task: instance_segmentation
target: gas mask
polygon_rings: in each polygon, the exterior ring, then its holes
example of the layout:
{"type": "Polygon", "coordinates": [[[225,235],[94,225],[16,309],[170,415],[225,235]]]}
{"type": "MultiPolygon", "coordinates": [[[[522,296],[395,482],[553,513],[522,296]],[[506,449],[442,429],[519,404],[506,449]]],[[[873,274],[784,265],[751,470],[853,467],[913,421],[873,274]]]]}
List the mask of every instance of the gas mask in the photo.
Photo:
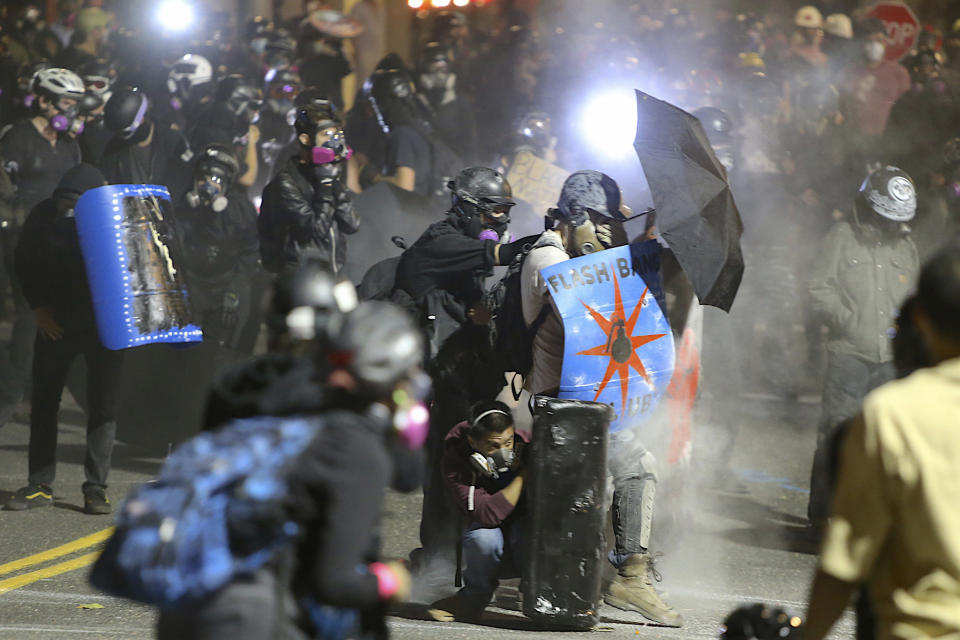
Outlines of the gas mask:
{"type": "Polygon", "coordinates": [[[228,205],[226,181],[226,177],[219,172],[205,171],[199,175],[195,183],[194,189],[186,194],[187,202],[191,207],[208,206],[215,212],[222,212],[228,205]]]}
{"type": "Polygon", "coordinates": [[[509,224],[511,220],[509,214],[509,209],[505,212],[493,212],[482,215],[480,221],[482,228],[477,237],[482,240],[492,240],[499,243],[509,243],[512,237],[508,230],[509,224]]]}
{"type": "Polygon", "coordinates": [[[512,448],[501,447],[489,455],[476,451],[471,454],[470,458],[471,466],[482,476],[494,479],[499,479],[502,474],[509,472],[512,468],[516,459],[515,450],[512,448]]]}
{"type": "MultiPolygon", "coordinates": [[[[606,250],[613,247],[622,246],[628,243],[628,238],[622,223],[588,210],[584,219],[577,224],[570,220],[565,244],[568,252],[575,257],[606,250]]],[[[554,209],[546,221],[550,229],[560,212],[554,209]]]]}
{"type": "Polygon", "coordinates": [[[880,62],[884,58],[886,47],[882,42],[871,40],[864,45],[864,52],[866,59],[870,62],[880,62]]]}
{"type": "Polygon", "coordinates": [[[443,69],[420,74],[419,78],[421,87],[425,90],[430,91],[439,91],[447,89],[452,75],[449,71],[443,69]]]}

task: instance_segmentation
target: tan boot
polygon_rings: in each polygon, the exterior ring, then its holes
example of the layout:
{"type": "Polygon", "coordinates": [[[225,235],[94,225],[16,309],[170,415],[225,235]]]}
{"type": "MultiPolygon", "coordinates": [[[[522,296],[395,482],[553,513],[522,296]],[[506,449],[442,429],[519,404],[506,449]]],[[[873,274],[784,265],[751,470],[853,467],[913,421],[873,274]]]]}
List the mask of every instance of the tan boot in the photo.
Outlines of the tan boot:
{"type": "Polygon", "coordinates": [[[427,613],[434,620],[438,622],[474,622],[480,619],[483,613],[483,609],[478,610],[470,605],[458,594],[453,595],[435,602],[428,607],[427,613]]]}
{"type": "Polygon", "coordinates": [[[629,556],[610,585],[604,599],[607,604],[623,610],[636,611],[652,622],[671,627],[681,627],[683,623],[682,616],[664,601],[655,589],[651,579],[651,573],[654,573],[652,559],[648,554],[635,554],[629,556]]]}

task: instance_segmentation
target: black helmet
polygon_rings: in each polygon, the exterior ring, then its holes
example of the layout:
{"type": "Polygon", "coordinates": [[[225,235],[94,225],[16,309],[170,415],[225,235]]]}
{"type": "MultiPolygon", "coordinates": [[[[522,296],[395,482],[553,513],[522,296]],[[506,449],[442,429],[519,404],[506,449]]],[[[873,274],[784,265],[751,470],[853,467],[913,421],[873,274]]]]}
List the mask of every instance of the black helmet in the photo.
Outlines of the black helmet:
{"type": "MultiPolygon", "coordinates": [[[[341,128],[341,122],[332,109],[317,109],[312,106],[303,107],[297,108],[294,124],[295,130],[297,135],[306,134],[313,140],[317,133],[330,127],[334,127],[341,128]]],[[[312,146],[312,142],[307,146],[312,146]]]]}
{"type": "Polygon", "coordinates": [[[334,341],[331,358],[335,363],[348,371],[359,382],[357,394],[372,400],[388,397],[399,384],[416,376],[423,357],[423,344],[421,332],[407,313],[395,305],[385,302],[371,301],[364,302],[348,315],[341,331],[334,341]]]}
{"type": "Polygon", "coordinates": [[[862,183],[859,190],[859,197],[864,205],[885,219],[899,223],[907,222],[913,219],[916,213],[917,203],[917,192],[913,181],[907,173],[897,167],[887,166],[871,172],[862,183]]]}
{"type": "Polygon", "coordinates": [[[702,125],[710,142],[714,144],[721,142],[728,142],[732,137],[733,126],[731,120],[725,112],[715,107],[702,107],[693,111],[692,115],[696,117],[702,125]]]}
{"type": "Polygon", "coordinates": [[[358,300],[355,288],[349,280],[339,279],[332,274],[328,264],[320,261],[308,261],[298,267],[296,271],[282,275],[278,278],[274,287],[268,323],[272,338],[276,341],[288,340],[294,342],[319,342],[318,346],[325,352],[331,342],[341,331],[345,315],[357,308],[358,300]]]}
{"type": "Polygon", "coordinates": [[[328,112],[331,120],[339,120],[336,107],[327,96],[325,92],[318,88],[314,87],[309,87],[300,92],[294,102],[294,106],[298,108],[306,107],[323,112],[328,112]]]}
{"type": "Polygon", "coordinates": [[[228,110],[240,119],[252,120],[253,116],[262,106],[262,93],[260,89],[242,75],[235,74],[224,77],[218,84],[216,99],[227,106],[228,110]]]}
{"type": "Polygon", "coordinates": [[[506,178],[496,170],[485,167],[470,167],[459,172],[454,180],[448,183],[448,188],[452,191],[453,207],[468,218],[473,216],[476,212],[492,215],[509,215],[509,209],[517,204],[512,200],[512,190],[506,178]]]}
{"type": "Polygon", "coordinates": [[[215,173],[222,176],[226,183],[225,188],[229,188],[240,172],[240,165],[231,149],[221,144],[214,143],[207,145],[196,157],[196,173],[210,174],[215,173]]]}
{"type": "Polygon", "coordinates": [[[407,66],[399,54],[393,53],[389,53],[380,60],[375,69],[376,70],[395,70],[408,71],[407,66]]]}
{"type": "Polygon", "coordinates": [[[146,95],[138,88],[130,87],[124,87],[113,92],[104,110],[104,126],[123,139],[132,139],[140,127],[148,122],[149,108],[149,101],[146,95]]]}
{"type": "Polygon", "coordinates": [[[739,607],[728,615],[721,628],[721,640],[789,640],[799,638],[801,622],[799,618],[788,614],[781,608],[775,608],[760,603],[739,607]]]}
{"type": "Polygon", "coordinates": [[[293,69],[288,68],[286,69],[271,69],[265,76],[266,90],[268,97],[276,99],[285,97],[289,99],[298,95],[302,82],[300,75],[293,69]]]}

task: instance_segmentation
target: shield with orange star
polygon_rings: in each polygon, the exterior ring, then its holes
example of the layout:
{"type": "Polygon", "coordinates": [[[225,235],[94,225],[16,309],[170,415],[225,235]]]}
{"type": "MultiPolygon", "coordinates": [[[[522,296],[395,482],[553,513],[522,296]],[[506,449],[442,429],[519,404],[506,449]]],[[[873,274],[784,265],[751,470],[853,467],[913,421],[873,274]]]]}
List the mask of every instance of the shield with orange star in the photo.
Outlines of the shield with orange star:
{"type": "Polygon", "coordinates": [[[675,362],[674,342],[666,314],[660,275],[659,247],[655,241],[646,241],[583,256],[554,265],[541,271],[555,307],[563,322],[565,338],[559,397],[600,402],[610,405],[615,413],[611,432],[641,426],[652,415],[671,380],[675,362]]]}

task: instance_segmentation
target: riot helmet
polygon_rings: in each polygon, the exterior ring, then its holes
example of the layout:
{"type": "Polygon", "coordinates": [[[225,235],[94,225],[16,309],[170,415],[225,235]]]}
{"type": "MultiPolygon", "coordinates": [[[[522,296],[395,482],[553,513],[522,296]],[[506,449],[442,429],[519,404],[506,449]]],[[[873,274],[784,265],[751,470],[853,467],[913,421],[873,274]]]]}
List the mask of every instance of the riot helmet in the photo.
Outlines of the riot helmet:
{"type": "Polygon", "coordinates": [[[476,166],[461,170],[453,180],[447,185],[452,194],[452,202],[451,211],[454,215],[454,221],[464,233],[470,237],[498,240],[504,238],[510,221],[510,212],[515,203],[510,185],[504,176],[494,169],[476,166]]]}
{"type": "Polygon", "coordinates": [[[104,110],[104,124],[106,128],[122,139],[134,142],[141,142],[148,137],[151,129],[152,123],[149,117],[150,106],[148,97],[138,88],[130,87],[124,87],[113,92],[104,110]]]}
{"type": "Polygon", "coordinates": [[[213,68],[208,59],[200,55],[188,53],[175,62],[168,74],[167,81],[168,91],[176,98],[183,101],[188,101],[193,99],[196,90],[200,87],[206,87],[213,79],[213,68]]]}
{"type": "Polygon", "coordinates": [[[567,236],[565,242],[568,252],[574,255],[584,255],[624,244],[628,241],[622,224],[628,219],[623,210],[630,211],[624,205],[620,188],[610,176],[594,170],[582,170],[571,174],[564,183],[556,208],[549,211],[548,222],[555,221],[565,223],[567,236]]]}
{"type": "Polygon", "coordinates": [[[227,110],[236,118],[236,124],[245,131],[251,122],[255,122],[262,106],[262,90],[240,74],[232,74],[221,79],[217,88],[216,100],[226,106],[227,110]]]}
{"type": "Polygon", "coordinates": [[[913,181],[907,173],[900,169],[892,166],[885,166],[871,172],[862,183],[859,190],[858,199],[865,207],[883,219],[897,223],[907,223],[915,217],[917,205],[917,192],[913,181]]]}
{"type": "Polygon", "coordinates": [[[229,191],[240,172],[239,162],[228,147],[218,144],[209,144],[197,156],[195,163],[194,178],[194,187],[186,196],[187,200],[191,207],[208,206],[215,212],[222,212],[228,205],[227,195],[229,191]]]}
{"type": "MultiPolygon", "coordinates": [[[[84,98],[85,88],[81,79],[73,72],[63,68],[50,68],[37,71],[32,80],[32,93],[42,99],[51,106],[44,115],[48,118],[51,127],[58,132],[69,132],[77,136],[83,129],[80,101],[84,98]]],[[[34,108],[39,114],[41,105],[35,101],[34,108]]]]}
{"type": "Polygon", "coordinates": [[[320,353],[326,354],[332,341],[342,331],[345,315],[357,308],[358,300],[355,288],[349,280],[337,278],[332,272],[329,264],[316,260],[307,260],[294,271],[282,274],[275,283],[267,323],[271,334],[271,350],[296,350],[300,344],[313,343],[320,353]]]}

